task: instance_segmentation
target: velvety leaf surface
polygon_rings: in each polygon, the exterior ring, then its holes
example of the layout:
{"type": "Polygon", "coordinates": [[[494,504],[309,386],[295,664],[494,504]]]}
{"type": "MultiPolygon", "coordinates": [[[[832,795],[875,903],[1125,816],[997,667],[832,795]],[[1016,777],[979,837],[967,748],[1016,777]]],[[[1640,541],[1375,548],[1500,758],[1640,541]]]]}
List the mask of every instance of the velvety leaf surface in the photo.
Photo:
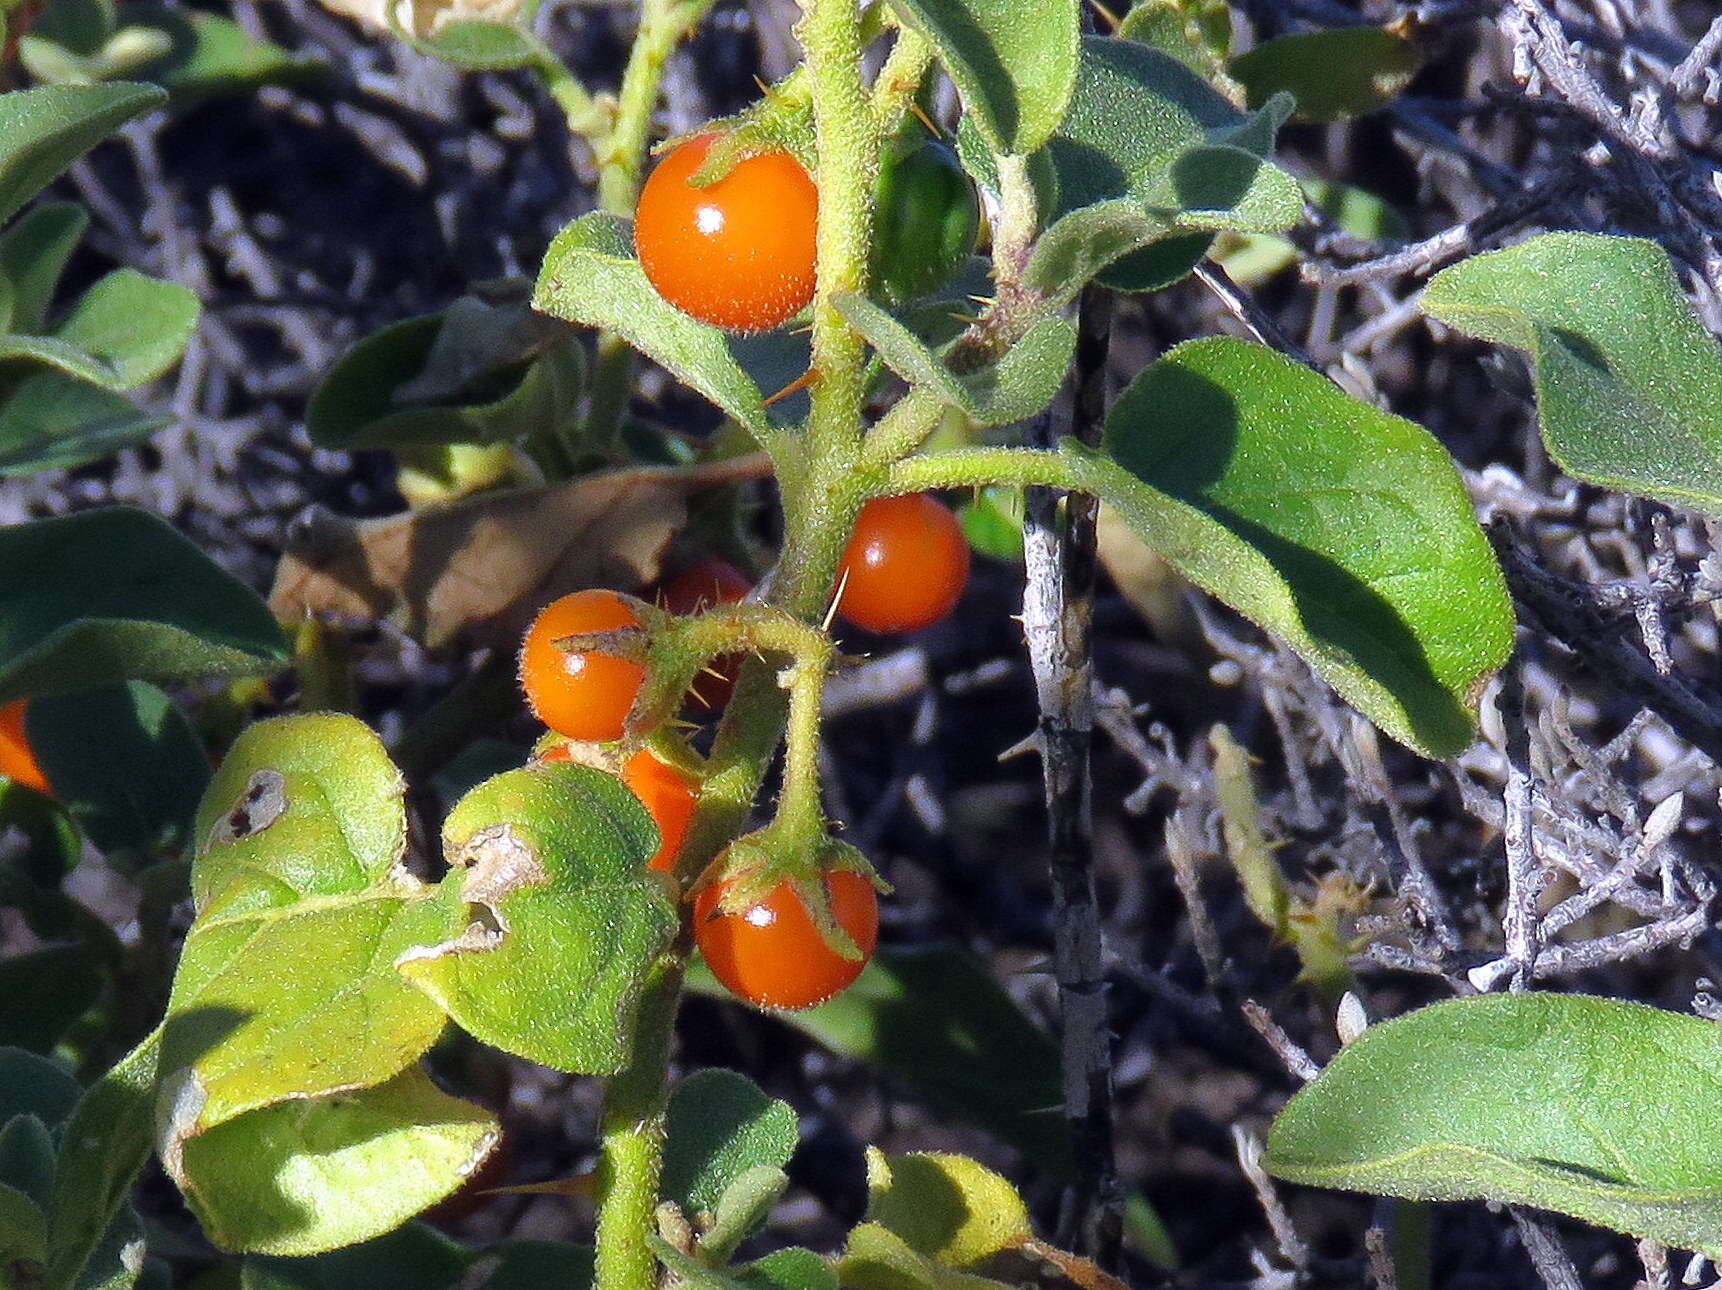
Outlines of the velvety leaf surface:
{"type": "Polygon", "coordinates": [[[313,1254],[373,1238],[455,1190],[493,1147],[499,1133],[488,1111],[441,1092],[416,1066],[377,1087],[278,1104],[240,1117],[183,1141],[182,1150],[164,1157],[208,1238],[229,1251],[290,1255],[313,1254]]]}
{"type": "Polygon", "coordinates": [[[1503,580],[1449,456],[1421,427],[1350,398],[1324,378],[1261,346],[1225,337],[1182,344],[1142,373],[1117,401],[1108,419],[1105,455],[1067,448],[1075,473],[1180,573],[1283,639],[1346,698],[1391,735],[1428,756],[1448,755],[1470,743],[1477,695],[1512,648],[1512,616],[1503,580]]]}
{"type": "Polygon", "coordinates": [[[1463,261],[1434,275],[1420,299],[1425,311],[1463,332],[1525,351],[1533,362],[1540,427],[1550,454],[1568,473],[1582,480],[1722,515],[1722,352],[1687,304],[1665,253],[1652,241],[1580,233],[1552,233],[1463,261]]]}
{"type": "Polygon", "coordinates": [[[70,376],[55,368],[38,369],[0,392],[0,478],[79,466],[140,442],[169,424],[168,418],[144,413],[122,396],[70,376]]]}
{"type": "Polygon", "coordinates": [[[286,660],[286,647],[280,629],[259,598],[159,518],[132,508],[114,506],[0,529],[0,700],[64,692],[133,678],[161,683],[204,677],[259,675],[273,670],[286,660]]]}
{"type": "Polygon", "coordinates": [[[0,234],[0,277],[11,284],[13,295],[10,321],[0,330],[26,334],[40,333],[44,329],[55,290],[66,263],[87,226],[89,218],[81,206],[71,203],[41,202],[0,234]]]}
{"type": "Polygon", "coordinates": [[[1080,7],[1076,0],[1039,0],[1029,21],[1017,0],[887,0],[901,21],[928,38],[961,94],[964,105],[994,153],[1027,155],[1041,146],[1057,126],[1069,102],[1077,70],[1080,7]]]}
{"type": "Polygon", "coordinates": [[[716,1068],[696,1072],[676,1083],[669,1102],[661,1195],[678,1203],[686,1213],[715,1210],[727,1187],[744,1172],[762,1165],[783,1168],[797,1144],[797,1117],[789,1104],[768,1097],[749,1078],[734,1071],[716,1068]]]}
{"type": "Polygon", "coordinates": [[[1061,317],[1040,318],[998,362],[971,373],[954,374],[922,340],[880,306],[860,295],[846,294],[837,297],[835,303],[854,328],[873,346],[888,367],[910,384],[924,387],[945,404],[965,413],[979,427],[1005,424],[1031,416],[1051,401],[1063,380],[1075,347],[1075,328],[1061,317]]]}
{"type": "Polygon", "coordinates": [[[1277,93],[1290,93],[1297,102],[1297,120],[1326,123],[1375,110],[1410,81],[1419,66],[1416,48],[1407,37],[1379,27],[1353,26],[1284,35],[1267,40],[1231,62],[1229,74],[1245,87],[1251,108],[1259,106],[1277,93]]]}
{"type": "Polygon", "coordinates": [[[1530,993],[1452,999],[1367,1029],[1287,1104],[1271,1130],[1264,1163],[1272,1174],[1291,1181],[1415,1199],[1444,1200],[1481,1198],[1545,1208],[1682,1249],[1722,1252],[1722,1128],[1716,1122],[1722,1099],[1722,1033],[1713,1022],[1628,1002],[1583,996],[1530,993]]]}
{"type": "Polygon", "coordinates": [[[28,738],[59,802],[73,815],[91,841],[104,852],[128,850],[157,855],[183,848],[197,804],[209,780],[209,762],[203,744],[185,717],[163,691],[142,681],[35,699],[25,712],[28,738]],[[99,732],[103,756],[91,756],[92,732],[99,732]]]}
{"type": "Polygon", "coordinates": [[[1029,272],[1036,284],[1070,300],[1085,279],[1071,275],[1105,271],[1102,282],[1126,290],[1153,290],[1186,274],[1207,250],[1209,238],[1189,235],[1192,229],[1272,225],[1281,229],[1301,217],[1301,198],[1291,177],[1264,159],[1290,109],[1289,100],[1276,100],[1254,116],[1246,115],[1185,64],[1158,50],[1125,38],[1092,36],[1083,38],[1080,75],[1070,109],[1046,147],[1054,175],[1055,196],[1045,221],[1050,226],[1029,272]],[[1181,161],[1186,153],[1212,147],[1239,150],[1258,159],[1255,164],[1226,153],[1181,161]]]}
{"type": "Polygon", "coordinates": [[[534,308],[569,322],[612,330],[760,438],[770,432],[761,392],[733,357],[723,332],[685,315],[666,302],[649,283],[633,253],[631,225],[615,216],[594,212],[575,220],[554,240],[546,254],[533,301],[534,308]]]}
{"type": "Polygon", "coordinates": [[[0,95],[0,223],[5,221],[76,159],[127,120],[165,101],[165,93],[153,85],[118,83],[84,86],[45,86],[0,95]]]}
{"type": "Polygon", "coordinates": [[[1147,45],[1184,63],[1204,79],[1211,81],[1222,72],[1231,41],[1231,14],[1224,0],[1146,0],[1133,6],[1116,32],[1119,37],[1147,45]]]}
{"type": "Polygon", "coordinates": [[[449,813],[442,836],[450,869],[435,904],[457,918],[460,932],[399,957],[398,970],[470,1033],[485,1042],[553,1068],[581,1073],[613,1073],[624,1065],[630,1048],[633,1016],[648,965],[667,947],[678,925],[676,907],[661,877],[643,866],[657,844],[655,829],[636,798],[617,778],[584,766],[540,763],[496,776],[475,788],[449,813]]]}
{"type": "Polygon", "coordinates": [[[474,1261],[477,1253],[421,1223],[410,1223],[383,1236],[349,1247],[302,1258],[251,1256],[242,1261],[241,1290],[372,1290],[451,1290],[474,1261]]]}
{"type": "Polygon", "coordinates": [[[128,390],[160,375],[177,361],[196,325],[199,309],[197,298],[185,287],[148,277],[131,269],[118,269],[93,283],[49,335],[0,335],[0,361],[17,358],[46,364],[73,376],[111,390],[128,390]]]}
{"type": "Polygon", "coordinates": [[[870,1161],[868,1219],[892,1231],[919,1254],[947,1266],[968,1268],[1033,1236],[1024,1202],[1007,1180],[967,1156],[945,1153],[912,1153],[886,1161],[875,1155],[870,1161]]]}

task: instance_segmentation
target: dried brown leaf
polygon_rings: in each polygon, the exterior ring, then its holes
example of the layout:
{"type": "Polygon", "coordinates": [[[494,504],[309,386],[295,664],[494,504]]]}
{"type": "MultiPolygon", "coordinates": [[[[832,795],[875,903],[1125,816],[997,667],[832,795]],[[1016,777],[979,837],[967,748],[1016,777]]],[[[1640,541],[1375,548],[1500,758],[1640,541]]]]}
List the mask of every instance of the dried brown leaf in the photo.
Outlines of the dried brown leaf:
{"type": "Polygon", "coordinates": [[[568,591],[598,586],[633,592],[655,578],[664,546],[684,524],[688,494],[764,475],[769,467],[762,455],[693,467],[623,469],[542,488],[484,494],[448,506],[359,522],[314,509],[296,526],[277,571],[269,606],[286,622],[324,614],[346,620],[386,620],[431,648],[462,642],[512,649],[539,606],[568,591]]]}

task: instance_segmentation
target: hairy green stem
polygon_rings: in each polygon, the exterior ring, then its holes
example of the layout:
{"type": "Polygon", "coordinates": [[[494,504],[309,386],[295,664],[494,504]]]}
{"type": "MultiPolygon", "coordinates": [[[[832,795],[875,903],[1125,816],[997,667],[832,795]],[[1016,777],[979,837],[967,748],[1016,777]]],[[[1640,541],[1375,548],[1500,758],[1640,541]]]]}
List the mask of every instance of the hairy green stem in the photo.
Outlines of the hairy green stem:
{"type": "Polygon", "coordinates": [[[655,965],[644,989],[635,1024],[635,1043],[628,1068],[608,1083],[600,1127],[601,1147],[597,1170],[599,1200],[594,1290],[647,1290],[656,1283],[656,1262],[647,1238],[652,1233],[663,1154],[669,1051],[680,988],[685,951],[677,950],[655,965]]]}
{"type": "Polygon", "coordinates": [[[892,464],[882,487],[875,490],[882,496],[935,489],[995,485],[1047,485],[1080,492],[1091,491],[1072,459],[1052,450],[1003,447],[972,447],[909,457],[892,464]]]}
{"type": "MultiPolygon", "coordinates": [[[[876,481],[860,468],[865,345],[832,304],[836,292],[864,290],[871,233],[872,201],[879,138],[871,101],[861,79],[862,35],[858,0],[803,0],[807,7],[799,28],[811,78],[818,152],[819,217],[816,248],[817,287],[813,310],[813,376],[807,454],[780,477],[786,518],[784,548],[766,599],[803,621],[818,621],[826,607],[839,559],[867,487],[876,481]]],[[[604,1116],[596,1290],[648,1290],[655,1278],[649,1236],[661,1157],[663,1086],[679,985],[679,972],[667,968],[650,1007],[642,1007],[629,1068],[609,1085],[604,1116]]],[[[787,704],[768,666],[758,659],[746,663],[712,749],[699,806],[677,866],[684,875],[702,869],[743,827],[784,729],[787,704]]],[[[648,15],[664,0],[648,0],[648,15]]]]}
{"type": "Polygon", "coordinates": [[[938,428],[945,405],[925,386],[914,386],[868,430],[863,451],[868,462],[877,465],[889,465],[913,450],[938,428]]]}
{"type": "Polygon", "coordinates": [[[893,45],[872,87],[872,102],[878,130],[887,134],[894,131],[915,95],[932,63],[933,51],[931,43],[918,33],[906,27],[900,27],[893,45]]]}

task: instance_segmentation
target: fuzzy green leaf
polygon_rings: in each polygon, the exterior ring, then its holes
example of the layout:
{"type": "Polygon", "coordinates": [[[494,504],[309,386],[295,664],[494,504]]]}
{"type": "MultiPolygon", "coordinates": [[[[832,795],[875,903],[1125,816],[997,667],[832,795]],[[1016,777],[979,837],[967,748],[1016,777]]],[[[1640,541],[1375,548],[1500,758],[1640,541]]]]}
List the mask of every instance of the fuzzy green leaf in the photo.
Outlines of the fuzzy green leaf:
{"type": "Polygon", "coordinates": [[[32,700],[25,714],[29,739],[58,800],[102,852],[126,850],[158,855],[182,848],[197,804],[209,780],[209,762],[201,740],[167,694],[144,682],[132,682],[32,700]],[[90,757],[91,732],[100,730],[104,756],[90,757]]]}
{"type": "Polygon", "coordinates": [[[48,86],[0,95],[0,224],[8,219],[83,153],[99,143],[121,124],[166,100],[163,90],[148,84],[112,83],[88,86],[48,86]]]}
{"type": "Polygon", "coordinates": [[[1722,1247],[1722,1031],[1714,1022],[1627,1002],[1582,996],[1533,993],[1454,999],[1369,1028],[1285,1106],[1271,1131],[1264,1163],[1271,1173],[1290,1181],[1407,1198],[1446,1201],[1481,1198],[1548,1209],[1675,1247],[1717,1255],[1722,1247]]]}
{"type": "Polygon", "coordinates": [[[1066,447],[1075,475],[1185,576],[1287,642],[1348,700],[1386,732],[1427,756],[1446,756],[1470,744],[1478,693],[1511,651],[1513,618],[1502,577],[1450,458],[1421,427],[1353,399],[1322,377],[1263,347],[1225,337],[1183,344],[1143,372],[1116,402],[1108,419],[1104,455],[1066,447]]]}
{"type": "Polygon", "coordinates": [[[50,336],[0,335],[0,360],[27,360],[47,364],[75,377],[114,391],[130,389],[160,375],[177,361],[196,325],[199,309],[195,295],[183,287],[148,277],[129,268],[112,272],[92,285],[50,336]]]}
{"type": "Polygon", "coordinates": [[[722,1069],[707,1069],[689,1076],[676,1085],[669,1102],[661,1195],[678,1203],[688,1214],[715,1210],[727,1187],[743,1173],[758,1166],[784,1167],[797,1144],[797,1118],[788,1104],[768,1097],[745,1075],[722,1069]]]}
{"type": "Polygon", "coordinates": [[[554,240],[545,257],[533,301],[534,308],[566,321],[606,329],[618,334],[762,440],[771,433],[760,390],[737,363],[722,331],[693,319],[667,303],[650,284],[633,254],[631,225],[615,216],[594,212],[575,220],[554,240]]]}
{"type": "Polygon", "coordinates": [[[44,329],[55,290],[66,264],[89,222],[83,207],[70,203],[40,203],[0,235],[0,277],[11,284],[13,295],[10,321],[0,330],[34,335],[44,329]]]}
{"type": "Polygon", "coordinates": [[[134,69],[133,75],[160,85],[169,93],[170,106],[178,112],[215,97],[246,93],[265,86],[301,86],[319,79],[329,71],[326,64],[251,35],[238,23],[223,15],[129,0],[123,13],[127,24],[165,35],[169,46],[162,55],[134,69]]]}
{"type": "Polygon", "coordinates": [[[168,1148],[163,1157],[209,1239],[224,1250],[293,1256],[315,1254],[376,1237],[460,1187],[499,1136],[493,1118],[483,1109],[441,1092],[421,1070],[413,1068],[374,1088],[279,1104],[235,1118],[168,1148]]]}
{"type": "Polygon", "coordinates": [[[1080,7],[1076,0],[1040,0],[1029,22],[1016,0],[887,0],[901,21],[928,38],[961,94],[966,109],[994,154],[1028,155],[1040,147],[1054,131],[1068,106],[1077,73],[1080,7]]]}
{"type": "Polygon", "coordinates": [[[1372,111],[1401,90],[1414,76],[1419,62],[1415,45],[1405,36],[1379,27],[1353,26],[1280,36],[1266,41],[1232,61],[1229,74],[1244,86],[1250,107],[1258,107],[1276,94],[1288,93],[1296,100],[1298,121],[1330,122],[1372,111]]]}
{"type": "Polygon", "coordinates": [[[656,831],[634,795],[617,778],[585,767],[542,763],[496,776],[474,789],[450,812],[442,834],[450,867],[435,900],[456,931],[399,956],[397,969],[475,1038],[553,1068],[581,1073],[615,1073],[629,1058],[635,1009],[651,962],[670,944],[679,919],[662,877],[644,867],[656,844],[656,831]]]}
{"type": "Polygon", "coordinates": [[[158,517],[136,509],[114,506],[0,529],[0,700],[65,692],[130,679],[164,683],[205,677],[261,675],[274,670],[286,660],[287,648],[280,629],[261,599],[158,517]]]}
{"type": "Polygon", "coordinates": [[[33,370],[15,385],[0,390],[0,477],[23,475],[85,464],[137,444],[171,423],[168,418],[142,412],[122,396],[67,375],[55,368],[33,370]]]}
{"type": "Polygon", "coordinates": [[[361,1244],[301,1258],[250,1256],[243,1261],[239,1290],[451,1290],[477,1259],[477,1253],[421,1223],[410,1223],[394,1231],[361,1244]]]}
{"type": "Polygon", "coordinates": [[[1568,473],[1582,480],[1722,515],[1722,352],[1687,304],[1665,253],[1652,241],[1579,233],[1551,233],[1453,265],[1433,277],[1420,299],[1425,311],[1463,332],[1528,352],[1533,362],[1540,427],[1550,454],[1568,473]]]}

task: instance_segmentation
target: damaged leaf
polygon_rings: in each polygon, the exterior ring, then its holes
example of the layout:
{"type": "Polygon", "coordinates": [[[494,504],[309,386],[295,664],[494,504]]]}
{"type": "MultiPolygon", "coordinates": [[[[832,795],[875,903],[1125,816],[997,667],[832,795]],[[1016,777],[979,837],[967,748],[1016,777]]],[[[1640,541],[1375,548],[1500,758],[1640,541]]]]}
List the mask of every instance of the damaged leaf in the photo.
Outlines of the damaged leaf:
{"type": "Polygon", "coordinates": [[[234,1249],[299,1254],[375,1236],[460,1185],[493,1131],[486,1114],[433,1089],[414,1066],[446,1023],[433,1002],[398,978],[392,962],[414,945],[437,942],[454,932],[449,913],[402,864],[406,843],[403,783],[376,736],[353,717],[327,713],[263,721],[241,735],[207,791],[195,824],[192,884],[196,913],[176,975],[163,1033],[157,1111],[157,1151],[218,1244],[234,1249]],[[411,1181],[384,1181],[410,1161],[411,1181]]]}
{"type": "Polygon", "coordinates": [[[387,619],[427,646],[440,647],[461,639],[511,650],[539,607],[560,594],[596,585],[634,591],[655,577],[663,548],[684,523],[688,494],[763,474],[764,458],[748,457],[694,468],[634,468],[598,474],[551,487],[487,494],[454,505],[377,520],[351,522],[319,511],[290,541],[270,596],[270,607],[285,621],[319,613],[360,620],[387,619]]]}
{"type": "Polygon", "coordinates": [[[634,1012],[647,967],[669,944],[677,925],[676,908],[661,878],[644,867],[657,845],[656,832],[634,795],[612,775],[569,764],[538,764],[496,776],[475,788],[451,811],[443,831],[449,868],[435,904],[465,929],[441,943],[430,942],[399,957],[398,970],[475,1037],[494,1046],[560,1070],[601,1075],[619,1070],[628,1057],[634,1012]]]}
{"type": "Polygon", "coordinates": [[[373,1089],[285,1103],[239,1118],[185,1142],[182,1188],[206,1235],[224,1250],[302,1256],[345,1246],[385,1233],[462,1185],[500,1137],[490,1113],[442,1092],[416,1067],[373,1089]]]}

